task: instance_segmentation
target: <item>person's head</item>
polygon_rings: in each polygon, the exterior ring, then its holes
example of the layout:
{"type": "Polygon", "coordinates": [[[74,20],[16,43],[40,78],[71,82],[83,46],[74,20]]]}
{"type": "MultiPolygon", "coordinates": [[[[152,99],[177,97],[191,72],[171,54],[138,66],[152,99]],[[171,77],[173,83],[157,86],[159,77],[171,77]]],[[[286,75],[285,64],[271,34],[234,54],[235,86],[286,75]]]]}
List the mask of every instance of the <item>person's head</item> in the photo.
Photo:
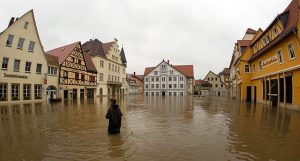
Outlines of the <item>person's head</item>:
{"type": "Polygon", "coordinates": [[[112,98],[110,100],[111,104],[116,104],[116,99],[112,98]]]}

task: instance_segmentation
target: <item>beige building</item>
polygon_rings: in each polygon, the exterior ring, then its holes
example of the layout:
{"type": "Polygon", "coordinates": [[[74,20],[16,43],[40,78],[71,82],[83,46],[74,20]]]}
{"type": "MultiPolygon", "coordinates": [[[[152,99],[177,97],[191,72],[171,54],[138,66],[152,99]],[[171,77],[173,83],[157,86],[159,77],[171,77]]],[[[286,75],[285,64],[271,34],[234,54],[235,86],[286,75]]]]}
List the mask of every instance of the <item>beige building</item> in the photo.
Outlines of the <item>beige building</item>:
{"type": "Polygon", "coordinates": [[[82,47],[84,51],[90,55],[95,66],[98,72],[97,88],[96,93],[97,97],[98,96],[123,95],[127,93],[126,76],[126,71],[127,63],[124,50],[119,48],[118,41],[116,38],[113,42],[103,43],[97,39],[96,39],[85,42],[82,47]]]}
{"type": "Polygon", "coordinates": [[[209,82],[207,83],[211,84],[210,93],[210,95],[215,96],[227,96],[228,94],[228,87],[222,80],[219,76],[214,73],[215,72],[210,71],[206,76],[204,79],[204,81],[209,82]]]}
{"type": "Polygon", "coordinates": [[[59,81],[59,57],[54,56],[49,54],[46,54],[46,58],[48,66],[47,81],[47,100],[49,101],[53,101],[59,98],[60,98],[59,81]]]}
{"type": "Polygon", "coordinates": [[[34,17],[33,11],[32,9],[19,18],[11,18],[8,27],[4,31],[0,33],[0,61],[1,65],[0,76],[0,103],[15,102],[19,102],[46,101],[47,75],[47,64],[44,51],[42,46],[34,17]]]}
{"type": "Polygon", "coordinates": [[[54,49],[47,52],[47,54],[58,57],[60,69],[59,74],[59,87],[61,91],[62,95],[64,99],[77,99],[94,98],[96,90],[96,85],[97,79],[96,81],[97,72],[95,67],[92,61],[90,56],[82,51],[81,42],[76,42],[71,44],[54,49]]]}

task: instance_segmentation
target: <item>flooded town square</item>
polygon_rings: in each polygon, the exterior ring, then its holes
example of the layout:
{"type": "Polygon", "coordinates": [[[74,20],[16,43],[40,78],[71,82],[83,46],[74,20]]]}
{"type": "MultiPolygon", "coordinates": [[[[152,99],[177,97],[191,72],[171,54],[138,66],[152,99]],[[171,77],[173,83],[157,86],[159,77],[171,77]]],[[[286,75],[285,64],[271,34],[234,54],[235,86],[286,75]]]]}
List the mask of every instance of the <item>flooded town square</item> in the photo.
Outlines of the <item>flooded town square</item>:
{"type": "Polygon", "coordinates": [[[146,97],[142,96],[130,96],[117,99],[123,113],[121,132],[119,135],[107,135],[107,128],[108,122],[104,117],[109,106],[107,97],[92,99],[67,101],[53,104],[42,104],[36,103],[1,106],[0,121],[0,161],[37,161],[42,160],[46,161],[89,160],[109,160],[156,161],[160,160],[167,161],[200,160],[210,161],[231,160],[258,160],[295,161],[300,160],[300,154],[298,149],[300,145],[300,112],[259,104],[234,101],[227,97],[159,96],[146,97]]]}

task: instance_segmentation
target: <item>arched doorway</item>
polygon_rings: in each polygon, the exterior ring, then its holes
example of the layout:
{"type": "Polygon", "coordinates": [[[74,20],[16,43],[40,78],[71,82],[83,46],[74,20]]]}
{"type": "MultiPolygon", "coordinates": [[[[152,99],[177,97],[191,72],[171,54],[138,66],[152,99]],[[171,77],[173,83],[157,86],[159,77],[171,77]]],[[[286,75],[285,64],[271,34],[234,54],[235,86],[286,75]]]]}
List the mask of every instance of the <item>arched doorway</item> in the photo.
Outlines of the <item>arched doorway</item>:
{"type": "Polygon", "coordinates": [[[57,90],[55,86],[51,85],[49,87],[48,85],[47,92],[47,97],[48,101],[50,99],[56,99],[57,97],[57,90]]]}

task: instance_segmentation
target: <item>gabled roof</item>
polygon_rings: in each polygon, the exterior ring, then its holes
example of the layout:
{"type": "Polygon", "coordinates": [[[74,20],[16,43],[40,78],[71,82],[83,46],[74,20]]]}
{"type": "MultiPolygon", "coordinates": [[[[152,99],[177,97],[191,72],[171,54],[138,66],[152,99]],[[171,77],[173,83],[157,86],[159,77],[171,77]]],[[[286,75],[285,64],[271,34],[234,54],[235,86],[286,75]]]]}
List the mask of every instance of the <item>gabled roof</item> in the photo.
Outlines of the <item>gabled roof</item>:
{"type": "Polygon", "coordinates": [[[83,53],[85,60],[86,66],[88,71],[92,72],[97,73],[97,70],[92,61],[91,57],[88,53],[84,52],[83,53]]]}
{"type": "Polygon", "coordinates": [[[82,45],[82,49],[85,53],[86,52],[90,54],[88,55],[95,56],[105,57],[105,53],[102,46],[102,42],[97,39],[93,40],[91,40],[86,42],[82,45]]]}
{"type": "Polygon", "coordinates": [[[201,79],[199,80],[195,80],[195,84],[196,86],[200,86],[202,81],[201,79]]]}
{"type": "Polygon", "coordinates": [[[104,51],[105,54],[108,54],[108,50],[109,51],[111,47],[114,42],[109,42],[105,43],[102,43],[102,47],[104,51]]]}
{"type": "Polygon", "coordinates": [[[248,28],[246,32],[246,34],[256,34],[257,31],[253,29],[249,28],[248,28]]]}
{"type": "Polygon", "coordinates": [[[297,28],[299,13],[299,0],[292,0],[292,1],[284,11],[276,17],[273,21],[267,28],[252,44],[253,45],[267,32],[273,25],[275,23],[279,20],[282,22],[283,26],[284,29],[282,33],[273,40],[259,51],[254,55],[251,57],[249,61],[251,61],[255,59],[270,49],[282,40],[294,32],[298,30],[297,28]]]}
{"type": "Polygon", "coordinates": [[[59,58],[56,56],[51,55],[47,54],[45,55],[47,62],[47,64],[50,65],[55,66],[59,66],[59,58]]]}
{"type": "Polygon", "coordinates": [[[79,40],[78,42],[77,42],[67,45],[53,49],[45,53],[47,54],[54,55],[52,56],[57,56],[59,59],[59,63],[62,64],[69,55],[74,48],[80,44],[79,40]]]}
{"type": "MultiPolygon", "coordinates": [[[[193,65],[169,65],[184,75],[189,78],[194,78],[194,74],[193,65]]],[[[144,71],[144,76],[145,76],[151,72],[151,71],[157,67],[157,66],[155,67],[146,67],[144,71]]],[[[168,63],[163,60],[163,62],[167,63],[168,65],[168,63]]],[[[162,63],[162,62],[158,64],[158,65],[162,63]]]]}
{"type": "Polygon", "coordinates": [[[237,40],[237,44],[240,46],[247,47],[250,45],[251,45],[252,40],[237,40]]]}
{"type": "Polygon", "coordinates": [[[140,80],[143,81],[144,75],[133,75],[133,77],[135,77],[140,80]]]}

